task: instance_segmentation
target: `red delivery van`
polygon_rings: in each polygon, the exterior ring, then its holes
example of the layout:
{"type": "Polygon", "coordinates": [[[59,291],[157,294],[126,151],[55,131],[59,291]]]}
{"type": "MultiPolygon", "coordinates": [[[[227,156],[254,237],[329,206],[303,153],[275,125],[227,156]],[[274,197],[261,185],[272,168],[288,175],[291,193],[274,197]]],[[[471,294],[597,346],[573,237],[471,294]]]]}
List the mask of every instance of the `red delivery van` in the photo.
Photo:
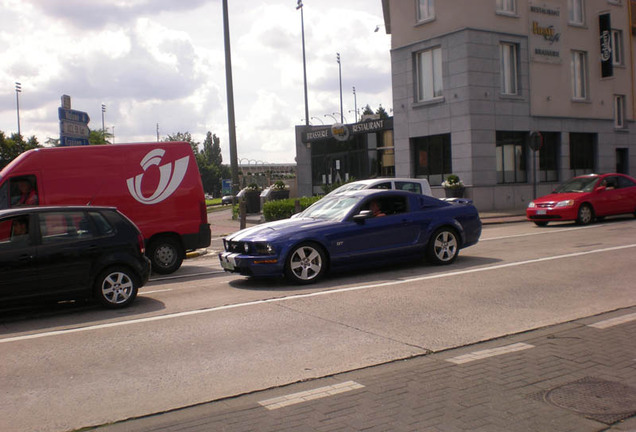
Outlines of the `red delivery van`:
{"type": "Polygon", "coordinates": [[[174,272],[180,267],[187,251],[210,246],[210,230],[201,179],[191,146],[186,142],[159,142],[127,144],[45,148],[34,149],[23,153],[0,171],[0,209],[21,205],[91,205],[116,207],[137,225],[145,238],[147,254],[151,260],[154,272],[165,274],[174,272]]]}

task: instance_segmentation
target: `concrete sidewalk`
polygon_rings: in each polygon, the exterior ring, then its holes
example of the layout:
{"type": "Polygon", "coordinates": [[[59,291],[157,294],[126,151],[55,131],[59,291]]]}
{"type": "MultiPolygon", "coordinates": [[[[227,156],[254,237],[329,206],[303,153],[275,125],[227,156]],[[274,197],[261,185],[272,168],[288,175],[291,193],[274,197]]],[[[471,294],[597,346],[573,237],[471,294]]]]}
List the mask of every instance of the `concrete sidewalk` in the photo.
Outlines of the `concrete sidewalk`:
{"type": "Polygon", "coordinates": [[[419,431],[442,432],[468,431],[501,432],[531,431],[562,432],[636,431],[636,307],[635,307],[494,340],[309,381],[225,399],[94,429],[100,432],[116,432],[301,431],[419,431]]]}

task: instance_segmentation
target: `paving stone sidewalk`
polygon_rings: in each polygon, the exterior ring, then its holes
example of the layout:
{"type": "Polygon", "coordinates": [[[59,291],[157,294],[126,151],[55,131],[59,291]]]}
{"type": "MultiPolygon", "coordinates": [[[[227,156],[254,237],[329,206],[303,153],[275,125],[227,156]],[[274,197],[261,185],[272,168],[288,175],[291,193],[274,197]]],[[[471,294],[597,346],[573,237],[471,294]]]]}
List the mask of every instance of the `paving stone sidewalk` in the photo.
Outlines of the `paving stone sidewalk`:
{"type": "Polygon", "coordinates": [[[401,431],[444,432],[467,431],[497,432],[536,431],[557,432],[636,431],[636,307],[626,309],[481,343],[309,381],[93,429],[99,432],[111,432],[296,431],[401,431]]]}

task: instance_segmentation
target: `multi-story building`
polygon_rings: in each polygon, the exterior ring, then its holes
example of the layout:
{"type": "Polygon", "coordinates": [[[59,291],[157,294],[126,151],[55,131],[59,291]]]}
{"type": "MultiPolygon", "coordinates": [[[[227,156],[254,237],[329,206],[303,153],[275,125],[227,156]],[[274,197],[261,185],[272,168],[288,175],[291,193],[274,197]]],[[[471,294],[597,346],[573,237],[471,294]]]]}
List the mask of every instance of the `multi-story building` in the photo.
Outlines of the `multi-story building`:
{"type": "Polygon", "coordinates": [[[427,178],[432,186],[440,185],[445,176],[456,173],[467,186],[467,194],[481,210],[524,208],[534,196],[549,192],[556,184],[575,175],[593,172],[619,172],[636,174],[636,77],[635,70],[636,0],[382,0],[386,31],[392,38],[393,127],[395,175],[427,178]]]}

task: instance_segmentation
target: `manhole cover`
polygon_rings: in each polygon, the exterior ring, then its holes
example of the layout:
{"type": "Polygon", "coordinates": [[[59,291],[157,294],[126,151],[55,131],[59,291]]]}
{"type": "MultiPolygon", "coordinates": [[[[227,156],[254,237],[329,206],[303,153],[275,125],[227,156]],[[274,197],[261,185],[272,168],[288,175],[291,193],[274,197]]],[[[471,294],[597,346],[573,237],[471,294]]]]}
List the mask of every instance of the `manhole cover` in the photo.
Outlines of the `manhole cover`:
{"type": "Polygon", "coordinates": [[[611,424],[636,414],[636,389],[620,383],[589,377],[554,388],[546,393],[545,400],[559,407],[581,413],[588,417],[607,424],[611,424]]]}

